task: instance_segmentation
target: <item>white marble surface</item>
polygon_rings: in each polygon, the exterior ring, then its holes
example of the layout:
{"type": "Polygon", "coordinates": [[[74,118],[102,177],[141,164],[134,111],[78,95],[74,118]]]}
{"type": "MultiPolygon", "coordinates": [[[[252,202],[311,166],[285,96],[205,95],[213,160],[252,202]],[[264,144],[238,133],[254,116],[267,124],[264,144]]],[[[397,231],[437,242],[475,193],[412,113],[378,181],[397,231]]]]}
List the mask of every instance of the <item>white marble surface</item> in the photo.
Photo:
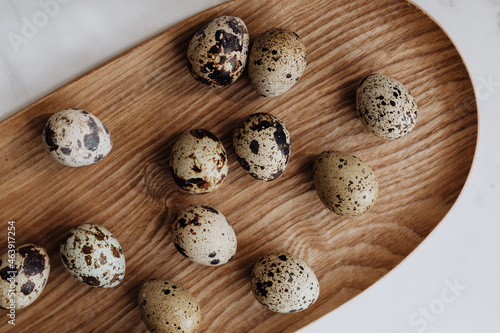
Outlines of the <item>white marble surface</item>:
{"type": "MultiPolygon", "coordinates": [[[[470,177],[456,205],[426,241],[399,266],[380,281],[356,298],[304,329],[302,333],[323,332],[383,332],[500,333],[500,131],[496,130],[500,123],[500,0],[416,0],[415,2],[437,20],[451,36],[464,58],[476,88],[480,117],[479,145],[470,177]]],[[[191,0],[187,1],[167,0],[34,0],[14,1],[0,0],[0,121],[65,83],[142,40],[201,10],[221,2],[221,0],[191,0]]]]}

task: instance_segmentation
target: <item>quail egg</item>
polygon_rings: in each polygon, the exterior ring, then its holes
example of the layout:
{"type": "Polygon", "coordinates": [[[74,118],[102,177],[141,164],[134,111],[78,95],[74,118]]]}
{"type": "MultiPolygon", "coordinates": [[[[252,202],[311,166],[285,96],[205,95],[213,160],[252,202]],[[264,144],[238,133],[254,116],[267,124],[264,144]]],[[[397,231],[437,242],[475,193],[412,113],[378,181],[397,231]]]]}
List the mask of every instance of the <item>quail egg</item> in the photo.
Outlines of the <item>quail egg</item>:
{"type": "Polygon", "coordinates": [[[72,167],[78,167],[92,164],[99,161],[108,155],[112,147],[112,139],[109,130],[97,117],[86,111],[72,108],[61,110],[51,115],[44,128],[42,135],[43,143],[47,152],[58,162],[64,165],[72,167]]]}
{"type": "Polygon", "coordinates": [[[240,18],[233,16],[222,16],[211,21],[198,31],[192,38],[189,44],[187,54],[188,68],[193,77],[198,81],[208,86],[215,87],[221,87],[226,86],[236,81],[243,71],[245,67],[248,55],[249,37],[247,28],[245,24],[240,18]]]}
{"type": "Polygon", "coordinates": [[[418,110],[416,101],[407,88],[402,84],[393,78],[382,74],[373,74],[364,78],[357,89],[356,102],[356,108],[361,119],[366,128],[379,137],[390,140],[399,138],[404,136],[411,132],[416,123],[418,110]]]}
{"type": "Polygon", "coordinates": [[[288,163],[291,152],[291,142],[290,135],[284,123],[276,117],[266,113],[258,113],[249,116],[239,123],[233,134],[233,145],[236,156],[241,165],[250,175],[259,180],[267,181],[271,181],[278,178],[284,171],[288,163]]]}
{"type": "Polygon", "coordinates": [[[213,191],[221,186],[228,173],[228,163],[227,154],[221,142],[215,135],[208,131],[203,129],[195,129],[184,133],[176,142],[172,149],[170,157],[170,169],[175,183],[182,189],[193,194],[201,194],[213,191]]]}
{"type": "Polygon", "coordinates": [[[357,157],[347,153],[338,151],[325,151],[315,158],[314,169],[314,182],[317,193],[321,200],[330,210],[339,215],[351,217],[361,215],[365,213],[373,206],[378,194],[378,181],[370,167],[364,162],[357,157]]]}
{"type": "Polygon", "coordinates": [[[179,285],[171,281],[156,279],[152,279],[143,284],[139,290],[138,299],[138,303],[140,308],[141,318],[150,332],[167,333],[196,333],[200,325],[201,317],[200,308],[196,299],[190,292],[179,285]]]}
{"type": "Polygon", "coordinates": [[[114,287],[121,283],[125,275],[126,262],[122,249],[117,239],[105,228],[99,225],[93,224],[80,224],[69,230],[62,240],[60,247],[60,256],[63,263],[68,272],[83,283],[93,287],[109,288],[114,287]]]}
{"type": "Polygon", "coordinates": [[[20,309],[28,306],[34,302],[41,294],[47,282],[50,271],[50,261],[48,253],[44,248],[37,245],[29,244],[19,246],[15,249],[10,249],[0,257],[0,307],[6,309],[20,309]]]}
{"type": "Polygon", "coordinates": [[[212,207],[204,205],[191,205],[181,210],[177,215],[172,226],[172,239],[176,248],[182,255],[199,264],[209,266],[217,266],[222,265],[232,260],[236,252],[237,246],[237,239],[234,230],[222,213],[212,207]]]}
{"type": "Polygon", "coordinates": [[[267,97],[272,97],[281,95],[288,91],[299,79],[305,70],[307,61],[305,44],[296,33],[288,30],[278,28],[274,28],[266,31],[257,38],[251,49],[248,61],[248,71],[251,82],[256,91],[261,95],[267,97]]]}
{"type": "Polygon", "coordinates": [[[287,253],[272,253],[260,259],[254,267],[251,274],[251,281],[252,291],[257,300],[263,305],[273,311],[283,313],[289,313],[301,311],[310,307],[317,299],[319,295],[319,283],[312,269],[301,259],[287,253]]]}

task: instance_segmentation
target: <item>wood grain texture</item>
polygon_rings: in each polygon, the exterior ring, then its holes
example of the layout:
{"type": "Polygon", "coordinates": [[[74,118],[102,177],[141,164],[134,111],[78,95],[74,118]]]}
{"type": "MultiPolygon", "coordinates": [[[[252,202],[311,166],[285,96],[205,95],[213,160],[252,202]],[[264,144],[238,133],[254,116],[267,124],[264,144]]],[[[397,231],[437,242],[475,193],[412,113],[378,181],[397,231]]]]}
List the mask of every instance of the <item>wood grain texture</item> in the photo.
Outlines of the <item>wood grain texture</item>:
{"type": "MultiPolygon", "coordinates": [[[[349,0],[247,1],[239,0],[210,9],[171,28],[74,81],[0,123],[0,220],[5,229],[0,249],[6,249],[7,220],[16,220],[16,244],[35,243],[47,248],[53,265],[49,280],[40,298],[28,308],[18,311],[15,331],[58,332],[145,332],[136,303],[138,287],[149,278],[170,278],[190,290],[199,300],[203,317],[200,332],[292,332],[323,316],[368,288],[407,257],[446,215],[462,189],[471,166],[477,139],[477,110],[470,77],[454,45],[437,24],[418,9],[402,0],[349,0]],[[185,64],[185,53],[189,39],[206,21],[225,14],[241,16],[249,28],[251,41],[270,27],[283,27],[298,32],[308,48],[308,65],[303,76],[287,94],[274,98],[262,98],[253,90],[245,73],[235,84],[223,89],[204,88],[191,77],[185,64]],[[313,156],[327,149],[344,150],[368,162],[380,181],[379,198],[370,212],[358,218],[342,218],[325,209],[315,192],[312,179],[313,156]],[[127,258],[127,274],[121,285],[110,290],[89,288],[68,275],[59,258],[59,241],[71,226],[87,222],[102,224],[118,238],[127,258]],[[273,250],[293,253],[309,263],[320,281],[321,295],[310,309],[294,314],[279,314],[269,311],[256,302],[250,290],[250,271],[259,258],[273,250]],[[99,117],[110,130],[115,144],[109,156],[95,165],[74,169],[57,164],[44,151],[40,140],[43,127],[50,114],[65,107],[83,108],[99,117]],[[238,251],[235,260],[221,267],[202,267],[180,256],[170,240],[170,225],[177,210],[191,203],[209,204],[220,210],[232,224],[238,237],[238,251]],[[389,74],[409,87],[419,104],[418,124],[409,136],[390,142],[376,138],[364,128],[355,111],[355,90],[362,77],[374,72],[389,74]],[[267,184],[253,179],[239,166],[232,148],[232,131],[239,121],[253,112],[269,112],[284,121],[292,136],[292,155],[285,173],[277,180],[267,184]],[[177,189],[168,171],[168,156],[174,141],[185,130],[205,127],[220,137],[229,154],[229,175],[221,189],[203,196],[192,196],[177,189]]],[[[0,323],[1,332],[13,331],[4,318],[0,323]]]]}

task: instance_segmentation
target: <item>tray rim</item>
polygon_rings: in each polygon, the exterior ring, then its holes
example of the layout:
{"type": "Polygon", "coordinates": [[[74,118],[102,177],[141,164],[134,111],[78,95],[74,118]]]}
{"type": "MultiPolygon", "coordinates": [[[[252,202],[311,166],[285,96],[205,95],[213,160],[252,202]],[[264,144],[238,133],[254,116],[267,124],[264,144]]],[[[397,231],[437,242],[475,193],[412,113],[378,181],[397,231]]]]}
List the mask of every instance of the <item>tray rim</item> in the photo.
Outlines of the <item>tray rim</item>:
{"type": "MultiPolygon", "coordinates": [[[[411,258],[415,252],[423,246],[429,236],[434,233],[444,220],[449,219],[450,213],[456,210],[457,203],[469,186],[471,172],[475,169],[477,164],[478,144],[481,134],[480,127],[481,115],[477,95],[477,89],[471,75],[471,70],[461,51],[449,33],[440,22],[413,0],[404,0],[409,6],[413,6],[433,21],[446,36],[459,56],[467,74],[468,80],[472,88],[475,112],[477,118],[475,126],[476,132],[474,152],[472,156],[472,162],[467,173],[465,181],[450,208],[443,217],[431,230],[419,244],[395,266],[363,291],[324,315],[310,322],[306,325],[302,327],[299,331],[306,329],[315,322],[322,320],[326,317],[347,304],[378,284],[390,274],[411,258]]],[[[0,121],[0,125],[13,121],[22,116],[24,112],[36,105],[41,103],[54,94],[90,75],[108,65],[128,55],[152,41],[160,38],[167,32],[175,34],[180,28],[188,22],[195,21],[201,16],[217,8],[233,4],[245,0],[227,0],[199,12],[172,25],[162,28],[160,31],[149,37],[104,60],[85,72],[69,80],[53,90],[24,107],[16,111],[10,116],[0,121]]]]}
{"type": "Polygon", "coordinates": [[[361,295],[373,288],[387,278],[399,268],[413,257],[416,252],[427,243],[426,241],[442,225],[443,221],[447,220],[452,212],[457,209],[457,203],[470,186],[470,176],[473,170],[476,168],[477,162],[478,147],[481,133],[480,128],[480,119],[479,104],[477,98],[477,90],[471,75],[471,71],[462,53],[448,32],[439,21],[438,21],[427,11],[421,6],[417,4],[412,0],[403,0],[409,3],[408,4],[417,8],[435,23],[446,35],[451,42],[456,51],[460,57],[467,73],[472,89],[474,102],[474,106],[476,110],[476,115],[477,119],[476,124],[476,134],[474,151],[471,164],[464,183],[457,196],[450,208],[443,217],[422,241],[404,258],[393,268],[363,291],[324,315],[310,322],[301,328],[298,332],[304,331],[317,322],[323,320],[328,319],[327,316],[344,307],[349,303],[356,299],[361,295]]]}

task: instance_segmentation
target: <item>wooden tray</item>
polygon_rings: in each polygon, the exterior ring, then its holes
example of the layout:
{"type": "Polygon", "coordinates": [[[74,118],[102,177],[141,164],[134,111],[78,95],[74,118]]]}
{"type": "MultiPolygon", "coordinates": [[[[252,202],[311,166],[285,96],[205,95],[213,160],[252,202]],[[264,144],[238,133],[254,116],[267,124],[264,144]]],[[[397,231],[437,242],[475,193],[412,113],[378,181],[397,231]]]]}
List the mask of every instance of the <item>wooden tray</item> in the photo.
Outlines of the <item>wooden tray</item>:
{"type": "MultiPolygon", "coordinates": [[[[6,249],[7,220],[16,220],[16,244],[36,243],[48,249],[53,267],[45,290],[33,305],[17,312],[16,331],[57,332],[146,332],[136,302],[139,285],[151,278],[169,278],[188,288],[200,302],[203,317],[200,332],[292,332],[325,315],[371,286],[410,254],[447,214],[463,187],[471,167],[477,139],[477,118],[476,103],[470,77],[456,48],[439,26],[419,9],[402,0],[345,0],[255,1],[238,0],[212,8],[169,29],[59,89],[1,123],[0,164],[0,219],[5,229],[0,248],[6,249]],[[198,84],[187,71],[185,53],[190,37],[209,20],[224,14],[238,15],[247,23],[252,41],[266,29],[279,26],[296,31],[307,44],[308,65],[302,79],[286,94],[276,98],[262,98],[253,90],[246,75],[229,88],[211,89],[198,84]],[[349,219],[336,216],[325,208],[314,191],[312,176],[313,156],[328,148],[348,151],[369,163],[380,181],[380,195],[372,211],[362,217],[349,219]],[[119,239],[127,258],[127,275],[122,284],[113,289],[95,289],[82,284],[67,274],[59,258],[59,240],[70,227],[87,221],[104,225],[119,239]],[[255,301],[250,288],[250,271],[258,258],[272,251],[287,251],[304,259],[315,271],[321,286],[320,298],[309,310],[293,314],[274,314],[255,301]],[[405,83],[419,102],[419,117],[416,128],[409,136],[389,143],[375,137],[364,128],[356,113],[354,100],[356,88],[361,79],[372,72],[386,73],[405,83]],[[110,156],[90,167],[70,168],[57,164],[44,151],[40,140],[43,127],[50,114],[66,107],[82,108],[95,114],[109,127],[115,143],[110,156]],[[170,224],[177,210],[191,203],[209,204],[219,209],[233,225],[239,241],[235,260],[222,267],[203,267],[186,260],[176,251],[170,239],[170,224]],[[241,119],[254,112],[269,112],[283,120],[292,133],[292,155],[286,172],[277,180],[268,184],[254,180],[239,166],[232,148],[232,130],[241,119]],[[229,153],[230,173],[221,189],[201,197],[178,191],[168,171],[168,156],[173,143],[182,131],[194,128],[207,128],[220,137],[229,153]]],[[[0,323],[0,332],[12,330],[5,317],[0,323]]]]}

